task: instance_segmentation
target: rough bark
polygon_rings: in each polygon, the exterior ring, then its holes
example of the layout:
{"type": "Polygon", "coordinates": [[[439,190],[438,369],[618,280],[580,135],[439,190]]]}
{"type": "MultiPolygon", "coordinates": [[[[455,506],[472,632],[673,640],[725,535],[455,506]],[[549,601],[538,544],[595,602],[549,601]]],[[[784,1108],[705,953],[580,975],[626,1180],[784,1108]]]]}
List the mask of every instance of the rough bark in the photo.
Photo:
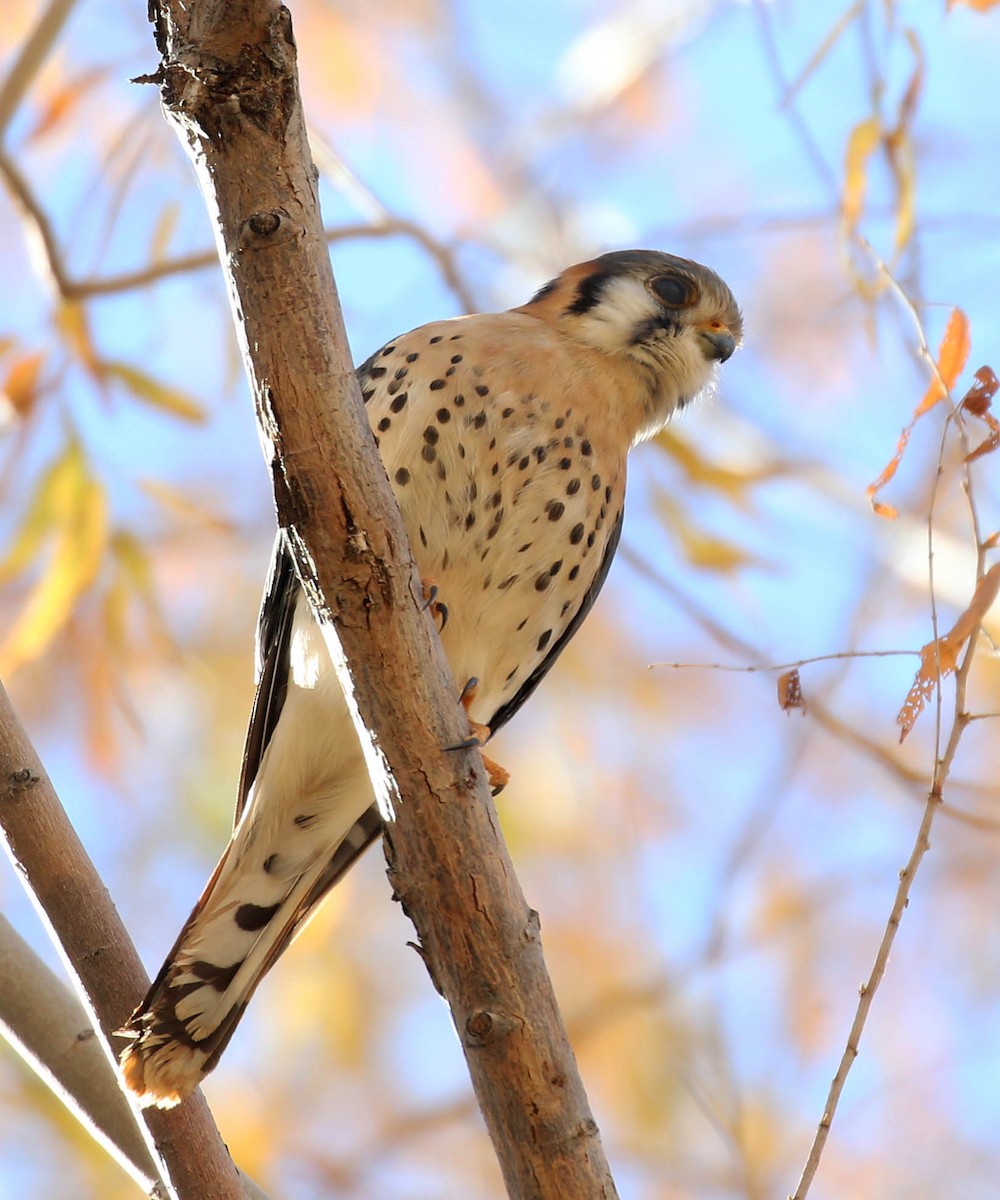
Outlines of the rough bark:
{"type": "MultiPolygon", "coordinates": [[[[121,1041],[112,1037],[147,990],[150,982],[104,885],[76,835],[33,748],[16,717],[4,689],[0,685],[0,826],[8,855],[51,932],[112,1063],[121,1041]]],[[[134,1116],[160,1171],[165,1193],[183,1200],[247,1200],[235,1167],[215,1128],[201,1094],[172,1112],[151,1111],[134,1116]]]]}
{"type": "Polygon", "coordinates": [[[421,951],[435,985],[449,1003],[510,1196],[520,1198],[609,1198],[616,1194],[542,957],[536,914],[528,908],[503,844],[478,754],[444,752],[469,734],[456,689],[430,618],[417,603],[419,587],[402,522],[364,416],[336,294],[318,207],[315,174],[305,135],[289,12],[270,0],[156,0],[152,9],[162,63],[156,75],[167,111],[196,167],[213,221],[274,485],[279,522],[291,532],[299,572],[326,631],[387,817],[386,854],[396,895],[418,931],[421,951]]]}

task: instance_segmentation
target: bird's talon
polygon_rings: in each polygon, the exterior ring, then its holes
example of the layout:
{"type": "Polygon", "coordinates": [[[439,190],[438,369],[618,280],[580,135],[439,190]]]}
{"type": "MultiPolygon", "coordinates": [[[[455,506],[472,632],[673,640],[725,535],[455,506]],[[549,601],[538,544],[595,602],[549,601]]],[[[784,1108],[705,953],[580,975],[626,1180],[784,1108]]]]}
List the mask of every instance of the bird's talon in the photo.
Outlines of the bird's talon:
{"type": "Polygon", "coordinates": [[[435,621],[440,621],[438,628],[439,635],[447,624],[449,614],[448,605],[436,599],[440,592],[438,586],[431,577],[422,577],[422,583],[424,600],[423,611],[430,611],[435,621]]]}

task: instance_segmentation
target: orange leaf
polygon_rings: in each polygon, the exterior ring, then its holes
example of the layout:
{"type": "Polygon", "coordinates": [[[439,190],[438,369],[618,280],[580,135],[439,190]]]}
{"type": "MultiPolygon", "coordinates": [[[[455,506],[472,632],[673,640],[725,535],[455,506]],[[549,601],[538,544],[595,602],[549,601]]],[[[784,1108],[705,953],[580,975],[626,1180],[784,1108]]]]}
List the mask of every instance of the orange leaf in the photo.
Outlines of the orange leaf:
{"type": "Polygon", "coordinates": [[[956,669],[959,654],[965,644],[976,632],[1000,592],[1000,564],[996,564],[979,579],[970,603],[947,634],[925,645],[921,651],[921,663],[912,686],[897,716],[897,722],[901,727],[900,742],[907,736],[941,680],[956,669]]]}
{"type": "Polygon", "coordinates": [[[38,397],[41,369],[45,360],[45,351],[25,355],[14,360],[0,386],[0,392],[17,414],[23,416],[29,413],[38,397]]]}
{"type": "Polygon", "coordinates": [[[1000,0],[947,0],[947,10],[950,11],[960,5],[967,7],[975,11],[985,12],[994,7],[1000,2],[1000,0]]]}
{"type": "Polygon", "coordinates": [[[963,311],[956,307],[952,311],[938,352],[937,373],[923,399],[914,411],[909,423],[901,432],[894,455],[875,481],[867,487],[867,497],[876,515],[894,519],[899,513],[893,506],[876,502],[875,497],[895,475],[916,422],[938,402],[954,384],[965,365],[970,351],[971,341],[969,322],[963,311]],[[941,380],[947,386],[941,389],[941,380]]]}
{"type": "Polygon", "coordinates": [[[952,311],[939,349],[936,374],[914,415],[915,419],[921,416],[943,398],[956,381],[967,361],[971,346],[969,322],[963,311],[956,307],[952,311]]]}

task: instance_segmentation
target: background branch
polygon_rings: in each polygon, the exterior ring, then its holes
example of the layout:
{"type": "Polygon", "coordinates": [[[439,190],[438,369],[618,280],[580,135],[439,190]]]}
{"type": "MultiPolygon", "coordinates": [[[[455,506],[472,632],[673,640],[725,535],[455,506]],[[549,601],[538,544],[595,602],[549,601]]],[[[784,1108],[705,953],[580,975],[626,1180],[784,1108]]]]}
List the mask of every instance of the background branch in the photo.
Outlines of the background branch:
{"type": "MultiPolygon", "coordinates": [[[[50,933],[86,1006],[110,1065],[118,1047],[112,1036],[148,989],[148,977],[107,892],[70,823],[35,752],[14,713],[4,689],[0,685],[0,823],[5,847],[16,872],[50,933]]],[[[246,1195],[231,1159],[216,1130],[201,1094],[171,1113],[154,1110],[135,1118],[148,1149],[155,1159],[167,1193],[181,1200],[242,1200],[246,1195]]],[[[19,1040],[26,1044],[29,1038],[18,1030],[19,1040]]]]}

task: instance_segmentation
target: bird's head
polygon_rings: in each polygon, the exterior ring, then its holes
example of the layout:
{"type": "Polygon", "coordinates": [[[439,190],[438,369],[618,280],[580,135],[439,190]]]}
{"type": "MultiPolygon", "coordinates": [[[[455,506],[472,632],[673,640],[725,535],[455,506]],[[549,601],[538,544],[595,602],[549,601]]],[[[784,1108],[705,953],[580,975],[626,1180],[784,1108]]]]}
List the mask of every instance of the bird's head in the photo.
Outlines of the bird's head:
{"type": "Polygon", "coordinates": [[[717,274],[696,262],[656,251],[630,250],[612,252],[570,268],[543,287],[520,311],[538,317],[567,336],[605,355],[620,357],[635,365],[649,393],[649,423],[639,431],[640,439],[657,431],[674,411],[690,402],[713,382],[719,365],[730,357],[742,340],[742,314],[729,288],[717,274]]]}

